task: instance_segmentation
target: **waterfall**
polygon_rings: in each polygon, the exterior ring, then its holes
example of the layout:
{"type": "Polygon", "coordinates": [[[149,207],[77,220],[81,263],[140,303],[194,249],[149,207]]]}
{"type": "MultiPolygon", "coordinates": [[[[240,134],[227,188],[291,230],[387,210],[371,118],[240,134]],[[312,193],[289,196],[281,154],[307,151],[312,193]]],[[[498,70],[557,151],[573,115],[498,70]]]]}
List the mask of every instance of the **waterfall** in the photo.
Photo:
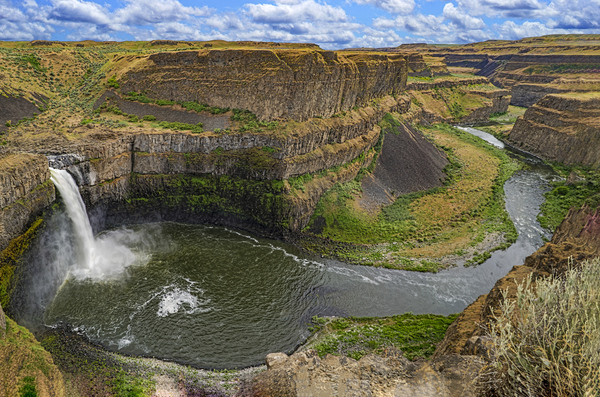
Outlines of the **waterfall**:
{"type": "Polygon", "coordinates": [[[70,270],[71,274],[78,278],[102,278],[119,273],[138,259],[142,259],[122,243],[129,242],[137,238],[134,232],[126,229],[118,230],[107,233],[97,238],[94,237],[90,222],[87,214],[85,205],[74,180],[66,170],[59,170],[50,168],[51,179],[60,193],[66,207],[67,214],[72,223],[73,227],[76,257],[75,261],[76,265],[70,270]]]}

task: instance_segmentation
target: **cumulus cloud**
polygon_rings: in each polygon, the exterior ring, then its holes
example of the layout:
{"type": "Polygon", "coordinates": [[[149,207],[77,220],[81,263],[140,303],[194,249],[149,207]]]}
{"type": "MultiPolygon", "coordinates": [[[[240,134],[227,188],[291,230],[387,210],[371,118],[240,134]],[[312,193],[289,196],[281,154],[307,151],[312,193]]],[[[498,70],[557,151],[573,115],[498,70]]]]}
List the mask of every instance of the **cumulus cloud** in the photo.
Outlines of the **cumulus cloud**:
{"type": "Polygon", "coordinates": [[[450,21],[457,27],[461,29],[473,30],[474,29],[481,29],[485,27],[485,23],[481,18],[477,18],[470,15],[463,10],[456,7],[451,3],[447,3],[443,9],[443,16],[450,21]]]}
{"type": "Polygon", "coordinates": [[[334,22],[345,21],[349,18],[346,13],[342,8],[318,3],[312,0],[298,2],[284,1],[279,1],[275,4],[245,4],[246,13],[253,22],[264,23],[293,23],[299,21],[312,21],[317,22],[321,21],[334,22]]]}
{"type": "Polygon", "coordinates": [[[414,10],[415,6],[415,0],[351,0],[357,4],[370,5],[379,8],[393,14],[409,14],[414,10]]]}
{"type": "Polygon", "coordinates": [[[110,19],[108,15],[108,10],[104,7],[96,3],[92,2],[76,0],[54,0],[52,3],[53,6],[48,15],[48,18],[59,22],[77,22],[104,25],[110,23],[110,19]]]}
{"type": "Polygon", "coordinates": [[[114,14],[115,19],[119,23],[137,25],[141,25],[159,23],[165,23],[182,20],[190,19],[194,17],[202,17],[210,15],[210,9],[206,6],[200,8],[196,7],[185,7],[179,1],[173,0],[128,0],[126,6],[117,10],[114,14]]]}
{"type": "Polygon", "coordinates": [[[58,32],[60,37],[76,40],[84,39],[107,40],[122,39],[149,40],[163,38],[178,40],[208,40],[212,39],[314,42],[325,48],[396,46],[404,42],[457,43],[486,40],[491,38],[516,39],[523,37],[559,33],[600,33],[600,0],[445,0],[441,10],[431,16],[420,12],[422,6],[431,0],[249,0],[236,8],[226,8],[220,3],[213,3],[215,8],[204,6],[186,6],[177,0],[0,0],[0,39],[13,40],[51,39],[58,32]],[[369,7],[377,9],[371,21],[366,20],[365,15],[351,15],[350,10],[366,11],[369,7]],[[350,7],[349,4],[359,4],[364,7],[350,7]]]}

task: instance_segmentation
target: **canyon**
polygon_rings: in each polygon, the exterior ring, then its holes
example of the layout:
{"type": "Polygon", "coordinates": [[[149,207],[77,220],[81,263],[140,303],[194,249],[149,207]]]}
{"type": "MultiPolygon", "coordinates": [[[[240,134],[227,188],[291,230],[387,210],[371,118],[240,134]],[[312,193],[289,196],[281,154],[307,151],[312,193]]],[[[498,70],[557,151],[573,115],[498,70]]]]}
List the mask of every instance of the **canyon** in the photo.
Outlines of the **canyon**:
{"type": "MultiPolygon", "coordinates": [[[[313,45],[276,45],[272,43],[186,43],[144,43],[134,48],[131,43],[51,43],[41,49],[33,43],[5,47],[0,55],[0,123],[0,305],[8,315],[8,327],[0,310],[0,333],[15,332],[25,286],[31,284],[30,265],[24,262],[33,244],[48,231],[49,219],[65,207],[50,178],[49,166],[67,170],[74,178],[85,203],[95,234],[121,225],[171,221],[225,226],[291,242],[320,255],[340,257],[336,251],[360,250],[361,262],[415,270],[401,261],[376,262],[384,251],[378,244],[357,244],[323,234],[325,218],[313,218],[323,200],[342,186],[360,185],[356,208],[376,220],[399,196],[443,188],[452,179],[447,170],[458,162],[454,157],[462,149],[498,167],[505,157],[483,157],[487,150],[445,139],[445,135],[417,127],[440,123],[469,125],[489,121],[491,116],[507,112],[509,105],[528,107],[506,138],[512,145],[552,161],[597,169],[597,103],[594,74],[600,59],[590,47],[591,55],[578,55],[582,44],[566,46],[561,54],[545,54],[549,46],[525,42],[492,43],[446,48],[401,46],[394,49],[324,51],[313,45]]],[[[581,261],[597,256],[596,209],[592,204],[571,210],[549,243],[498,281],[489,294],[480,297],[457,317],[429,362],[411,362],[394,350],[357,359],[329,356],[321,359],[312,351],[267,357],[267,369],[244,386],[249,395],[299,395],[303,389],[322,396],[344,387],[348,395],[431,394],[434,389],[445,395],[466,395],[475,375],[490,359],[484,328],[477,325],[489,323],[492,311],[502,299],[501,291],[531,275],[536,279],[565,269],[570,255],[581,261]],[[330,380],[332,372],[344,373],[336,383],[330,380]]],[[[64,396],[65,382],[48,355],[43,356],[50,372],[10,374],[15,380],[33,376],[40,395],[64,396]]],[[[465,262],[507,244],[507,232],[502,232],[480,252],[478,247],[458,256],[465,262]]],[[[479,212],[464,211],[451,219],[454,229],[469,216],[475,223],[484,222],[479,212]]],[[[410,243],[422,248],[431,236],[418,235],[410,243]]],[[[15,392],[18,383],[12,383],[4,392],[15,392]]],[[[491,178],[502,186],[503,180],[493,172],[491,178]]],[[[426,267],[428,260],[415,261],[426,267]]]]}

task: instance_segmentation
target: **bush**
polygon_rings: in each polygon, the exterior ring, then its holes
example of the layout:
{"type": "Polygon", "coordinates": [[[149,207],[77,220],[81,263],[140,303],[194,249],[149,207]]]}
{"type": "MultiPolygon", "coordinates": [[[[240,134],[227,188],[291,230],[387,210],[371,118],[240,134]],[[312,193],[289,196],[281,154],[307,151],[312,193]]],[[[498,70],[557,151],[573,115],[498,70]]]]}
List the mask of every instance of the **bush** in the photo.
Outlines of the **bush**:
{"type": "Polygon", "coordinates": [[[537,281],[533,288],[531,277],[518,287],[516,299],[506,299],[506,292],[498,315],[490,326],[490,335],[494,345],[496,358],[489,371],[483,375],[484,388],[499,396],[600,396],[600,258],[592,261],[584,262],[580,269],[571,269],[561,276],[553,276],[537,281]]]}
{"type": "Polygon", "coordinates": [[[144,117],[143,115],[143,120],[148,121],[155,121],[157,120],[155,116],[151,115],[145,115],[144,117]]]}
{"type": "Polygon", "coordinates": [[[115,75],[107,80],[107,85],[110,87],[117,89],[121,86],[119,84],[116,80],[116,75],[115,75]]]}

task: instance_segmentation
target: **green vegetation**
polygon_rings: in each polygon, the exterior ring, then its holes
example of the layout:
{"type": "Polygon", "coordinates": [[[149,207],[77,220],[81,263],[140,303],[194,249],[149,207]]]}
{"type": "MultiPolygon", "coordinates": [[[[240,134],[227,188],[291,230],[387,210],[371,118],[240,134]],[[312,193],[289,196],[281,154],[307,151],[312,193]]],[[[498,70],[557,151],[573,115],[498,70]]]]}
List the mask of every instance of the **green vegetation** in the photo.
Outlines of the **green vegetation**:
{"type": "Polygon", "coordinates": [[[35,70],[40,73],[46,73],[47,69],[42,67],[40,63],[40,58],[33,54],[25,54],[27,55],[22,55],[19,60],[24,63],[28,64],[35,70]]]}
{"type": "Polygon", "coordinates": [[[562,63],[558,64],[536,65],[528,67],[522,71],[523,73],[531,75],[532,74],[543,74],[562,73],[566,74],[573,73],[600,73],[600,64],[582,63],[584,64],[571,64],[562,63]]]}
{"type": "Polygon", "coordinates": [[[202,123],[199,123],[195,125],[186,123],[174,122],[169,122],[163,121],[159,123],[158,123],[161,127],[174,130],[188,130],[194,133],[202,133],[203,131],[203,127],[202,123]]]}
{"type": "Polygon", "coordinates": [[[47,331],[42,340],[42,346],[51,353],[54,361],[69,381],[79,387],[81,395],[109,395],[117,397],[142,397],[150,395],[154,385],[150,380],[153,376],[142,377],[134,371],[127,371],[117,358],[97,347],[90,345],[82,336],[59,329],[47,331]]]}
{"type": "Polygon", "coordinates": [[[30,376],[23,378],[23,383],[19,391],[19,396],[22,397],[37,397],[37,391],[35,385],[35,378],[30,376]]]}
{"type": "Polygon", "coordinates": [[[233,109],[233,114],[231,117],[231,121],[237,122],[238,126],[238,130],[241,132],[262,132],[264,127],[265,129],[272,130],[276,129],[279,125],[278,121],[266,122],[260,122],[254,114],[246,110],[233,109]]]}
{"type": "Polygon", "coordinates": [[[476,109],[487,105],[491,105],[492,100],[481,95],[480,91],[488,91],[498,89],[490,84],[488,85],[471,85],[467,87],[461,86],[453,87],[449,88],[432,86],[432,90],[422,91],[411,91],[411,102],[427,111],[441,116],[447,119],[451,119],[455,122],[459,121],[476,109]]]}
{"type": "Polygon", "coordinates": [[[550,182],[552,189],[545,194],[546,201],[541,205],[538,220],[541,226],[552,231],[561,223],[571,207],[579,208],[586,203],[591,206],[595,207],[600,204],[600,173],[585,167],[573,167],[556,164],[552,164],[557,173],[565,178],[572,174],[577,176],[577,180],[570,184],[567,184],[566,180],[562,180],[550,182]]]}
{"type": "Polygon", "coordinates": [[[120,86],[118,82],[116,80],[116,76],[117,75],[113,76],[107,80],[107,86],[113,88],[118,89],[120,86]]]}
{"type": "Polygon", "coordinates": [[[490,121],[491,121],[503,124],[514,124],[519,116],[523,116],[527,108],[509,105],[508,111],[500,113],[495,113],[490,116],[490,121]]]}
{"type": "Polygon", "coordinates": [[[463,250],[471,249],[467,264],[477,264],[482,262],[490,255],[487,251],[506,248],[516,240],[517,232],[504,208],[504,182],[521,166],[502,151],[486,144],[478,138],[446,125],[438,125],[422,129],[424,133],[446,151],[450,162],[444,170],[448,176],[445,187],[399,196],[394,203],[383,208],[377,216],[364,212],[358,203],[362,192],[358,180],[335,186],[322,196],[307,229],[327,241],[335,241],[346,245],[327,248],[309,246],[305,247],[325,255],[331,251],[339,258],[349,262],[424,271],[436,271],[441,267],[438,258],[463,250]],[[474,252],[473,248],[491,234],[502,235],[504,242],[494,247],[488,247],[482,252],[474,252]]]}
{"type": "Polygon", "coordinates": [[[8,307],[12,290],[14,286],[14,282],[13,278],[15,269],[22,257],[27,251],[31,242],[37,235],[43,226],[43,219],[38,218],[25,233],[11,241],[6,249],[0,252],[0,305],[3,307],[8,307]]]}
{"type": "Polygon", "coordinates": [[[313,318],[315,326],[312,330],[317,332],[317,337],[309,342],[305,347],[315,349],[321,358],[327,354],[344,355],[358,360],[365,355],[370,353],[381,354],[385,349],[394,348],[401,350],[406,358],[413,360],[419,357],[428,358],[434,353],[437,343],[441,342],[449,325],[454,321],[457,315],[444,316],[438,315],[416,315],[408,313],[401,315],[380,318],[374,317],[356,318],[358,317],[328,319],[324,318],[313,318]]]}
{"type": "Polygon", "coordinates": [[[509,299],[506,291],[498,313],[491,325],[489,334],[494,346],[495,359],[481,383],[483,388],[493,392],[488,395],[559,396],[600,396],[600,322],[600,259],[595,260],[582,263],[580,268],[568,270],[565,274],[536,280],[534,287],[530,276],[525,283],[519,285],[515,299],[509,299]]]}

